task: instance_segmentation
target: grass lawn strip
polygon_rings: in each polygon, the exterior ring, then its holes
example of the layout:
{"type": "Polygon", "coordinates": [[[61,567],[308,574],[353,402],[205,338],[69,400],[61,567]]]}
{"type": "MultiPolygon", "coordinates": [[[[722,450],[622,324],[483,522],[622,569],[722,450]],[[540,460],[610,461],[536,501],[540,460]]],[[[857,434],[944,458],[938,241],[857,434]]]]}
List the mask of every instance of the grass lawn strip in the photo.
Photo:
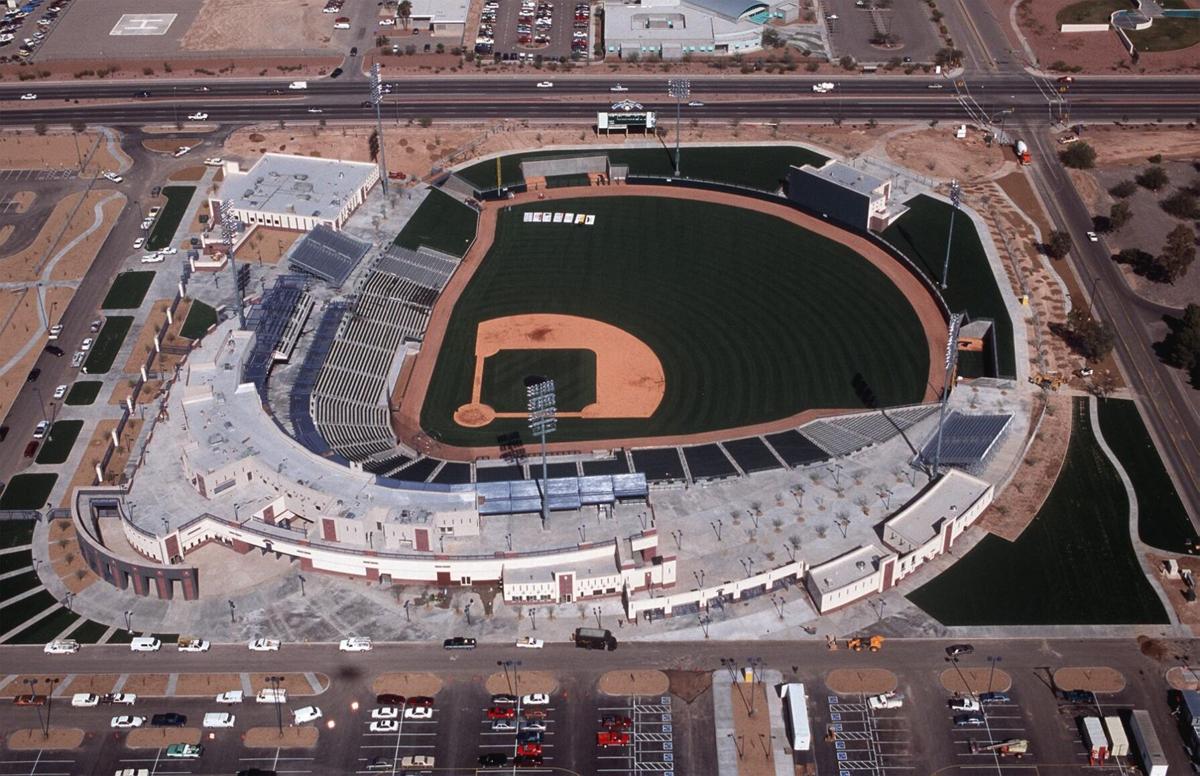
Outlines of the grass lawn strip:
{"type": "Polygon", "coordinates": [[[96,340],[90,353],[83,366],[88,374],[105,374],[110,370],[122,344],[130,329],[134,319],[132,316],[109,316],[96,340]]]}
{"type": "Polygon", "coordinates": [[[92,381],[88,380],[74,383],[66,397],[65,403],[72,406],[89,405],[94,403],[103,385],[103,381],[92,381]]]}
{"type": "Polygon", "coordinates": [[[185,320],[180,330],[180,336],[190,339],[199,339],[208,331],[209,327],[217,322],[217,311],[209,305],[193,300],[185,320]]]}
{"type": "Polygon", "coordinates": [[[157,272],[141,270],[120,273],[114,281],[102,304],[102,309],[136,309],[140,306],[157,272]]]}
{"type": "Polygon", "coordinates": [[[0,510],[36,510],[44,508],[51,491],[59,475],[52,473],[39,473],[37,474],[21,474],[13,477],[0,499],[0,510]]]}
{"type": "Polygon", "coordinates": [[[553,210],[597,215],[593,227],[524,223],[523,212],[546,208],[538,202],[510,208],[499,215],[495,242],[455,304],[439,351],[422,411],[421,425],[448,445],[494,445],[498,434],[526,431],[524,420],[504,417],[476,430],[456,425],[452,413],[471,399],[475,334],[480,321],[531,312],[580,316],[616,326],[645,343],[662,362],[666,392],[651,418],[559,418],[556,441],[568,441],[698,433],[779,419],[808,409],[863,406],[855,381],[868,383],[883,407],[922,400],[929,358],[919,318],[897,287],[879,270],[850,248],[770,215],[712,203],[662,197],[625,197],[555,200],[553,210]]]}
{"type": "Polygon", "coordinates": [[[73,627],[77,620],[81,619],[79,615],[59,606],[54,613],[45,617],[26,629],[13,636],[7,643],[14,644],[44,644],[52,640],[69,628],[73,627]]]}
{"type": "MultiPolygon", "coordinates": [[[[813,164],[818,166],[828,159],[822,155],[796,146],[735,146],[731,147],[689,147],[683,149],[681,164],[683,175],[689,178],[727,183],[768,191],[775,191],[786,176],[789,165],[813,164]]],[[[551,157],[575,157],[606,153],[611,163],[629,165],[631,175],[674,177],[674,149],[660,148],[604,149],[572,151],[557,150],[505,155],[500,160],[502,185],[512,185],[523,181],[519,165],[522,160],[551,157]]],[[[496,160],[490,159],[463,169],[458,174],[482,190],[496,188],[496,160]]]]}
{"type": "Polygon", "coordinates": [[[181,220],[195,191],[195,186],[167,186],[161,191],[167,200],[157,218],[145,245],[148,250],[157,250],[170,245],[181,220]]]}
{"type": "Polygon", "coordinates": [[[65,420],[56,422],[51,426],[48,436],[35,461],[39,464],[60,464],[66,461],[83,425],[83,420],[65,420]]]}
{"type": "Polygon", "coordinates": [[[1129,538],[1128,499],[1116,472],[1096,442],[1088,416],[1086,396],[1073,399],[1073,429],[1067,457],[1055,486],[1029,527],[1013,543],[989,534],[955,564],[907,597],[946,626],[991,625],[1155,624],[1168,622],[1164,606],[1146,578],[1129,538]]]}
{"type": "MultiPolygon", "coordinates": [[[[1001,290],[997,286],[988,258],[972,221],[960,214],[955,220],[948,288],[942,292],[952,312],[967,312],[971,320],[985,318],[994,320],[1000,375],[1010,377],[1016,374],[1013,329],[1001,290]]],[[[883,238],[911,259],[917,267],[935,282],[940,282],[944,263],[946,246],[945,241],[952,209],[949,204],[922,195],[907,201],[909,210],[882,234],[883,238]]]]}
{"type": "Polygon", "coordinates": [[[31,565],[28,571],[0,581],[0,601],[4,601],[34,588],[40,584],[40,580],[31,565]]]}
{"type": "Polygon", "coordinates": [[[1056,13],[1056,21],[1059,25],[1068,24],[1107,24],[1113,12],[1121,10],[1134,10],[1134,5],[1126,0],[1081,0],[1083,1],[1067,6],[1056,13]]]}
{"type": "Polygon", "coordinates": [[[87,620],[85,620],[67,635],[78,642],[90,644],[98,642],[107,631],[109,626],[103,623],[87,620]]]}
{"type": "Polygon", "coordinates": [[[0,549],[3,549],[25,545],[31,543],[35,524],[35,520],[7,520],[0,522],[0,549]]]}
{"type": "Polygon", "coordinates": [[[1142,541],[1161,550],[1174,553],[1185,553],[1198,541],[1197,534],[1133,401],[1109,398],[1100,402],[1098,409],[1101,430],[1107,443],[1130,477],[1139,506],[1139,536],[1142,541]]]}
{"type": "Polygon", "coordinates": [[[19,569],[32,568],[32,555],[30,550],[1,554],[0,557],[0,574],[9,573],[19,569]]]}
{"type": "Polygon", "coordinates": [[[1160,17],[1154,19],[1152,26],[1145,30],[1127,30],[1129,37],[1140,52],[1162,52],[1183,49],[1200,43],[1200,19],[1192,18],[1172,18],[1160,17]]]}
{"type": "Polygon", "coordinates": [[[477,213],[464,204],[438,189],[433,189],[410,218],[395,240],[396,245],[414,250],[424,246],[456,256],[464,255],[476,234],[477,213]]]}

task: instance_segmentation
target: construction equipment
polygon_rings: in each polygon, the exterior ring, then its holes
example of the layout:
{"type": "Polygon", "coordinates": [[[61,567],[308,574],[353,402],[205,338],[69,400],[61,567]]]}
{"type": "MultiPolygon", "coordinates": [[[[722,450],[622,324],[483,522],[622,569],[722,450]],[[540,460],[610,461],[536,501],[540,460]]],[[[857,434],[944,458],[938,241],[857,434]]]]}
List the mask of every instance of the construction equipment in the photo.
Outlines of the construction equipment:
{"type": "Polygon", "coordinates": [[[1062,376],[1057,373],[1057,371],[1044,373],[1039,371],[1034,370],[1029,377],[1030,382],[1044,389],[1057,391],[1061,385],[1063,380],[1062,376]]]}
{"type": "Polygon", "coordinates": [[[1002,756],[1010,756],[1021,760],[1028,752],[1029,741],[1023,739],[1009,739],[1004,741],[988,743],[976,741],[971,741],[971,754],[994,752],[1002,756]]]}
{"type": "Polygon", "coordinates": [[[878,652],[882,647],[884,641],[884,637],[877,635],[873,635],[868,638],[858,637],[849,638],[847,642],[847,647],[853,651],[860,652],[866,648],[873,652],[878,652]]]}

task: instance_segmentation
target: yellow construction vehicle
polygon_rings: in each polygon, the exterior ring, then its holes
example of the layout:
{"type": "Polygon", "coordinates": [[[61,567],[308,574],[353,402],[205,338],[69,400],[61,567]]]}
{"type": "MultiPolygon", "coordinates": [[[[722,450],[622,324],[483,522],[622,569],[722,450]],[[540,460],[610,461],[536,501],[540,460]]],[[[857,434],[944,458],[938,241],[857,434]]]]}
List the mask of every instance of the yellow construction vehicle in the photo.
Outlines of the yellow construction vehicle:
{"type": "Polygon", "coordinates": [[[1063,379],[1056,371],[1043,373],[1035,370],[1030,374],[1029,379],[1030,382],[1042,388],[1054,391],[1058,390],[1062,383],[1063,379]]]}
{"type": "Polygon", "coordinates": [[[877,635],[871,635],[869,642],[869,648],[871,652],[877,652],[881,650],[884,641],[884,637],[877,635]]]}
{"type": "Polygon", "coordinates": [[[864,650],[864,648],[868,649],[872,652],[878,652],[882,647],[884,641],[884,637],[877,635],[873,635],[868,638],[858,637],[849,638],[847,642],[847,647],[853,651],[860,652],[864,650]]]}
{"type": "Polygon", "coordinates": [[[993,752],[1002,756],[1010,756],[1021,760],[1028,752],[1029,742],[1024,739],[1009,739],[1004,741],[989,743],[971,741],[971,750],[973,754],[993,752]]]}

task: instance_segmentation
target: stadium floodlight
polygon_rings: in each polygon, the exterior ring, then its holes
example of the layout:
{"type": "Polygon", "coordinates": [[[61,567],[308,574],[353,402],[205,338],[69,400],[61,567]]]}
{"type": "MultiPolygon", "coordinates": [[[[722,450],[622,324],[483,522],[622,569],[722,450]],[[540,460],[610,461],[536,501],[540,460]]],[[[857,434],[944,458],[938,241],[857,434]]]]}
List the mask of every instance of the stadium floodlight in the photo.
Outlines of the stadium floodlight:
{"type": "Polygon", "coordinates": [[[690,95],[690,80],[683,78],[668,80],[668,94],[676,100],[676,124],[675,165],[675,177],[680,177],[681,173],[680,152],[680,138],[681,104],[683,100],[687,100],[690,95]]]}
{"type": "Polygon", "coordinates": [[[381,112],[381,105],[383,98],[383,87],[379,63],[375,63],[371,68],[369,81],[371,93],[371,100],[375,113],[379,146],[378,162],[380,171],[381,188],[385,196],[389,193],[389,183],[385,152],[385,143],[382,129],[381,112]]]}
{"type": "Polygon", "coordinates": [[[234,246],[236,235],[240,225],[234,210],[234,204],[231,199],[227,199],[222,202],[220,209],[221,231],[233,277],[233,290],[235,307],[238,314],[239,328],[245,329],[245,318],[242,291],[239,285],[235,257],[234,246]]]}
{"type": "Polygon", "coordinates": [[[526,386],[527,404],[530,429],[540,437],[542,458],[542,477],[540,490],[542,498],[542,515],[543,529],[547,526],[549,517],[548,494],[548,470],[546,444],[546,436],[556,430],[557,418],[556,389],[554,380],[543,380],[537,383],[526,386]]]}
{"type": "Polygon", "coordinates": [[[948,275],[951,252],[951,246],[954,230],[955,216],[961,203],[961,188],[957,180],[952,180],[950,184],[950,197],[952,208],[948,234],[947,238],[943,272],[940,285],[941,289],[946,290],[948,282],[948,275]]]}
{"type": "Polygon", "coordinates": [[[961,313],[951,314],[948,329],[948,336],[945,354],[945,374],[943,383],[936,442],[935,455],[933,463],[931,479],[936,479],[939,474],[943,431],[946,410],[951,390],[951,383],[957,360],[959,331],[963,317],[961,313]]]}

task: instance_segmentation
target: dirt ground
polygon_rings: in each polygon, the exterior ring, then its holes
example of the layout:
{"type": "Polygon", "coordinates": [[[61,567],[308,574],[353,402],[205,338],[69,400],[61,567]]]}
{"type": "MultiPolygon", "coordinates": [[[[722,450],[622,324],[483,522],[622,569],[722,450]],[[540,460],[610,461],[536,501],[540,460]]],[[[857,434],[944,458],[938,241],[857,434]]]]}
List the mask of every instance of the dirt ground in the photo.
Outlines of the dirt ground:
{"type": "Polygon", "coordinates": [[[1178,690],[1195,690],[1200,689],[1200,676],[1195,669],[1187,668],[1180,666],[1176,666],[1167,670],[1166,675],[1166,680],[1171,687],[1178,690]]]}
{"type": "Polygon", "coordinates": [[[486,678],[485,686],[490,694],[510,694],[523,695],[535,693],[553,694],[558,688],[558,682],[554,675],[548,672],[528,670],[530,671],[520,671],[515,674],[502,671],[492,673],[486,678]],[[516,683],[512,683],[515,677],[516,683]]]}
{"type": "Polygon", "coordinates": [[[8,749],[18,751],[41,750],[71,750],[79,748],[84,741],[85,735],[83,730],[76,728],[67,728],[51,727],[48,736],[44,736],[42,729],[20,729],[10,732],[5,743],[8,749]]]}
{"type": "MultiPolygon", "coordinates": [[[[833,225],[785,206],[718,192],[696,189],[665,190],[661,187],[642,185],[614,185],[610,186],[571,187],[521,194],[503,203],[504,208],[535,201],[550,209],[554,200],[582,197],[629,196],[669,197],[716,203],[734,207],[745,207],[789,221],[805,229],[841,243],[868,260],[905,294],[922,325],[927,346],[931,373],[927,385],[937,385],[941,379],[932,374],[944,348],[944,322],[935,301],[917,279],[875,244],[833,225]]],[[[421,428],[418,415],[431,381],[434,359],[443,341],[451,309],[490,248],[494,238],[496,221],[501,208],[495,203],[484,203],[479,219],[478,236],[434,307],[421,351],[418,355],[408,383],[396,389],[393,397],[398,408],[392,412],[392,425],[399,439],[405,440],[425,454],[457,460],[497,456],[501,452],[495,447],[460,447],[443,444],[429,438],[421,428]]],[[[601,440],[588,443],[597,448],[624,446],[635,443],[641,445],[669,445],[715,441],[728,435],[728,430],[679,436],[641,438],[637,440],[601,440]]],[[[837,409],[809,410],[787,418],[740,428],[739,433],[755,434],[795,427],[824,414],[835,414],[837,409]]],[[[553,443],[546,448],[552,452],[577,449],[577,443],[553,443]]],[[[928,387],[926,401],[934,398],[933,389],[928,387]]]]}
{"type": "MultiPolygon", "coordinates": [[[[284,678],[279,684],[279,688],[287,690],[289,696],[313,696],[313,690],[308,680],[303,673],[283,673],[278,675],[284,678]]],[[[267,688],[272,688],[276,686],[265,680],[269,674],[251,673],[249,677],[251,688],[254,693],[267,688]]],[[[316,676],[319,684],[328,688],[330,680],[325,674],[318,673],[316,676]]]]}
{"type": "Polygon", "coordinates": [[[735,733],[735,744],[738,749],[737,773],[741,776],[774,776],[775,770],[771,741],[770,716],[767,704],[767,685],[758,683],[738,683],[727,689],[730,693],[735,733]],[[752,708],[755,715],[749,715],[752,708]]]}
{"type": "Polygon", "coordinates": [[[200,743],[202,734],[201,728],[187,727],[179,728],[139,728],[130,731],[126,737],[125,746],[130,749],[159,749],[178,743],[195,745],[200,743]]]}
{"type": "Polygon", "coordinates": [[[66,674],[37,674],[29,675],[21,674],[12,677],[7,684],[0,685],[0,698],[11,698],[17,695],[30,693],[29,686],[25,683],[25,679],[36,679],[39,683],[34,690],[38,694],[45,694],[45,680],[49,679],[56,684],[62,682],[66,674]]]}
{"type": "Polygon", "coordinates": [[[155,300],[142,327],[137,340],[124,366],[124,373],[129,374],[138,374],[139,370],[153,349],[153,341],[166,319],[166,314],[173,300],[164,298],[155,300]]]}
{"type": "Polygon", "coordinates": [[[196,18],[179,42],[183,51],[237,51],[253,49],[298,51],[328,48],[332,37],[332,16],[322,13],[321,3],[315,2],[295,2],[291,0],[205,0],[196,18]]]}
{"type": "Polygon", "coordinates": [[[43,224],[38,234],[25,249],[0,259],[0,282],[36,281],[44,268],[44,262],[92,226],[94,219],[93,211],[96,204],[108,198],[109,202],[102,208],[104,221],[57,263],[51,276],[52,280],[76,280],[82,277],[119,214],[125,202],[125,196],[104,190],[94,190],[85,194],[81,192],[68,195],[59,202],[43,224]],[[74,210],[75,216],[63,232],[63,227],[74,210]],[[75,210],[82,197],[84,203],[75,210]]]}
{"type": "Polygon", "coordinates": [[[68,689],[73,693],[88,693],[100,695],[112,692],[119,678],[118,674],[81,674],[74,677],[68,689]]]}
{"type": "MultiPolygon", "coordinates": [[[[159,379],[151,379],[145,382],[134,403],[134,407],[152,404],[158,397],[163,387],[163,381],[159,379]]],[[[116,405],[124,403],[127,397],[131,395],[133,386],[131,380],[122,380],[115,386],[111,397],[108,403],[116,405]]]]}
{"type": "MultiPolygon", "coordinates": [[[[498,121],[486,126],[453,124],[438,125],[423,128],[412,122],[397,125],[393,114],[391,124],[385,109],[384,141],[389,170],[405,174],[407,180],[424,178],[436,164],[447,168],[491,153],[557,146],[604,145],[621,144],[620,136],[600,136],[582,125],[554,125],[532,129],[516,121],[498,121]]],[[[237,129],[224,144],[225,155],[250,161],[269,151],[369,162],[367,139],[373,130],[368,127],[287,127],[261,126],[237,129]]],[[[818,144],[830,149],[850,153],[865,150],[892,127],[883,127],[782,124],[777,128],[756,124],[741,124],[735,127],[725,124],[684,125],[681,134],[681,142],[802,142],[818,144]]],[[[647,138],[632,136],[631,141],[640,142],[647,138]]]]}
{"type": "MultiPolygon", "coordinates": [[[[0,291],[0,363],[5,363],[14,356],[33,338],[42,343],[46,336],[40,325],[40,317],[35,288],[0,291]]],[[[30,371],[40,355],[41,349],[35,345],[22,358],[0,376],[0,417],[6,415],[30,371]]],[[[66,306],[73,292],[71,288],[49,288],[46,295],[47,316],[53,321],[66,306]]]]}
{"type": "Polygon", "coordinates": [[[661,695],[668,691],[669,681],[665,673],[655,670],[634,670],[632,671],[611,671],[602,675],[598,683],[598,689],[601,693],[612,696],[661,695]]]}
{"type": "Polygon", "coordinates": [[[118,149],[115,157],[100,132],[85,131],[76,137],[70,132],[52,130],[41,136],[30,130],[11,129],[0,134],[0,169],[60,169],[77,167],[80,156],[85,154],[98,140],[100,144],[86,170],[89,174],[101,170],[114,170],[126,166],[130,160],[118,149]],[[79,155],[76,151],[76,139],[78,143],[79,155]]]}
{"type": "MultiPolygon", "coordinates": [[[[274,77],[284,82],[290,78],[323,75],[341,63],[342,56],[313,57],[279,56],[218,60],[206,57],[191,59],[180,57],[166,60],[165,64],[170,65],[170,71],[160,69],[164,60],[132,59],[128,60],[108,59],[95,60],[77,59],[41,62],[34,68],[18,65],[0,65],[0,81],[16,81],[20,75],[34,75],[36,80],[74,80],[74,74],[85,70],[102,71],[106,73],[103,80],[143,79],[147,77],[143,70],[149,66],[153,75],[165,75],[173,79],[210,78],[213,71],[219,69],[221,75],[230,78],[274,77]]],[[[92,79],[96,76],[86,76],[78,80],[92,79]]]]}
{"type": "Polygon", "coordinates": [[[1122,691],[1126,685],[1125,677],[1117,670],[1107,667],[1065,667],[1054,671],[1053,680],[1056,687],[1065,690],[1081,690],[1107,694],[1117,693],[1122,691]]]}
{"type": "Polygon", "coordinates": [[[316,747],[319,737],[319,729],[314,725],[307,725],[298,727],[283,727],[282,735],[277,727],[256,727],[248,729],[242,738],[244,747],[269,749],[282,748],[290,749],[297,748],[309,749],[316,747]]]}
{"type": "Polygon", "coordinates": [[[899,134],[888,139],[885,144],[887,155],[895,162],[911,169],[922,175],[941,180],[971,180],[997,174],[1007,166],[1016,168],[1016,163],[1010,159],[1002,147],[994,143],[989,147],[984,141],[984,133],[969,128],[966,139],[954,138],[954,127],[947,125],[899,134]]]}
{"type": "MultiPolygon", "coordinates": [[[[107,483],[115,483],[123,473],[133,444],[136,440],[143,422],[140,418],[131,417],[119,439],[121,444],[111,457],[108,466],[105,470],[103,481],[107,483]]],[[[92,475],[81,477],[88,481],[83,484],[90,484],[94,477],[94,466],[99,463],[107,446],[111,440],[110,433],[116,426],[117,420],[101,420],[98,424],[80,466],[92,475]]],[[[72,482],[73,487],[76,478],[80,478],[80,473],[78,470],[72,482]]],[[[65,503],[69,503],[69,488],[68,494],[64,496],[65,503]]]]}
{"type": "MultiPolygon", "coordinates": [[[[1119,71],[1135,73],[1193,72],[1200,64],[1197,46],[1170,52],[1143,52],[1137,64],[1133,64],[1128,54],[1114,32],[1078,33],[1060,33],[1056,18],[1057,12],[1079,0],[1031,0],[1020,3],[1017,18],[1022,33],[1037,56],[1041,66],[1047,68],[1060,61],[1071,67],[1078,67],[1089,74],[1119,71]]],[[[1007,23],[1010,2],[1006,2],[1001,18],[1007,23]]]]}
{"type": "Polygon", "coordinates": [[[168,180],[175,182],[194,182],[200,180],[204,175],[208,168],[202,165],[186,167],[175,171],[168,176],[168,180]]]}
{"type": "Polygon", "coordinates": [[[406,696],[434,696],[441,690],[443,683],[440,678],[432,674],[402,672],[404,673],[387,673],[377,676],[373,681],[371,687],[375,694],[391,693],[406,696]]]}
{"type": "Polygon", "coordinates": [[[177,680],[174,696],[204,697],[209,696],[214,697],[219,693],[242,689],[241,680],[239,674],[179,674],[177,680]]]}
{"type": "Polygon", "coordinates": [[[836,669],[828,673],[825,678],[825,684],[833,692],[837,694],[854,695],[872,695],[895,691],[898,685],[898,680],[895,674],[889,670],[878,668],[862,668],[860,669],[836,669]]]}
{"type": "Polygon", "coordinates": [[[1083,138],[1097,151],[1096,166],[1100,168],[1123,164],[1144,164],[1151,155],[1160,154],[1169,159],[1194,159],[1200,156],[1200,128],[1169,127],[1154,125],[1121,125],[1088,126],[1083,138]]]}
{"type": "Polygon", "coordinates": [[[276,265],[303,233],[292,230],[257,226],[243,244],[237,250],[236,255],[237,261],[256,261],[260,264],[276,265]]]}
{"type": "Polygon", "coordinates": [[[4,225],[0,225],[0,247],[1,249],[11,236],[15,230],[14,224],[6,224],[4,225]]]}
{"type": "Polygon", "coordinates": [[[37,198],[37,193],[30,191],[20,191],[7,195],[11,208],[10,212],[14,212],[18,214],[23,213],[28,209],[37,198]]]}
{"type": "Polygon", "coordinates": [[[965,695],[969,693],[976,694],[989,691],[1007,692],[1011,686],[1011,677],[1004,671],[1000,669],[993,670],[989,667],[962,667],[958,669],[950,668],[943,671],[939,678],[942,685],[946,691],[960,695],[965,695]]]}
{"type": "Polygon", "coordinates": [[[87,443],[84,453],[76,470],[72,475],[70,485],[65,491],[59,506],[65,508],[70,507],[73,491],[78,487],[85,487],[96,483],[95,468],[99,463],[110,440],[109,433],[111,429],[115,427],[115,421],[109,420],[102,420],[98,424],[87,443]]]}
{"type": "Polygon", "coordinates": [[[139,674],[135,673],[129,675],[122,689],[123,692],[131,693],[141,696],[152,696],[159,697],[165,695],[169,682],[169,675],[157,673],[153,674],[139,674]]]}
{"type": "Polygon", "coordinates": [[[51,523],[49,557],[55,572],[70,592],[77,594],[88,587],[99,579],[84,562],[77,543],[74,525],[70,521],[58,520],[51,523]]]}

